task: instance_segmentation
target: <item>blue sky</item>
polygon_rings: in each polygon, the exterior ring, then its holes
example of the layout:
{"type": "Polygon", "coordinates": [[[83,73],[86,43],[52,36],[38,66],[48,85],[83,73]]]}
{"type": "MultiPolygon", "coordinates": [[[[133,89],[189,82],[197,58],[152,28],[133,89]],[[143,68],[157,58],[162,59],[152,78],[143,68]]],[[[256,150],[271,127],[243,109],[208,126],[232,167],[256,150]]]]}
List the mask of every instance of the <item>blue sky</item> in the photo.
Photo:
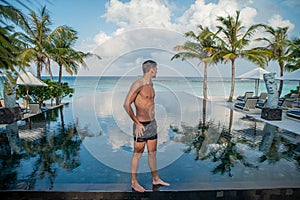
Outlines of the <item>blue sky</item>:
{"type": "MultiPolygon", "coordinates": [[[[184,62],[177,60],[171,62],[170,59],[174,53],[173,47],[182,43],[186,40],[182,36],[183,33],[192,30],[197,32],[197,25],[201,24],[209,27],[213,29],[216,25],[216,17],[221,16],[234,15],[236,10],[241,10],[241,20],[246,27],[255,23],[263,23],[271,25],[275,27],[280,26],[290,26],[289,37],[299,36],[300,30],[300,1],[296,0],[118,0],[105,1],[101,0],[54,0],[50,1],[42,1],[41,5],[34,4],[35,11],[43,5],[47,5],[53,24],[53,28],[62,25],[67,25],[72,27],[78,31],[79,38],[75,48],[80,50],[93,52],[101,56],[103,60],[87,59],[88,70],[84,69],[79,71],[79,75],[132,75],[141,74],[140,67],[141,62],[146,59],[155,59],[160,65],[160,75],[202,76],[202,65],[198,66],[198,60],[192,60],[188,62],[184,62]]],[[[209,76],[230,76],[230,63],[211,66],[209,72],[209,76]]],[[[246,61],[238,60],[236,68],[236,76],[256,67],[255,65],[246,61]]],[[[270,63],[265,69],[278,73],[278,66],[274,63],[270,63]]],[[[261,37],[264,33],[258,33],[261,37]]]]}

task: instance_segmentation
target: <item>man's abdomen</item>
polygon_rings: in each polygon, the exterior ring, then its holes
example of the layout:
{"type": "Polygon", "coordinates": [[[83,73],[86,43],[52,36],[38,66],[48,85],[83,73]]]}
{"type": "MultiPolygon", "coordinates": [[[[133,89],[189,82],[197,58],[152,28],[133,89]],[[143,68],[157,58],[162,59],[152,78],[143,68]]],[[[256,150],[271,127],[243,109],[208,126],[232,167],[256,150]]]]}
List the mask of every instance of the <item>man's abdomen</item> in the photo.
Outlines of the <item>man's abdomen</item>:
{"type": "Polygon", "coordinates": [[[155,116],[154,107],[154,105],[149,105],[151,106],[146,106],[140,107],[136,106],[136,112],[137,110],[136,116],[139,121],[150,121],[154,120],[155,116]]]}

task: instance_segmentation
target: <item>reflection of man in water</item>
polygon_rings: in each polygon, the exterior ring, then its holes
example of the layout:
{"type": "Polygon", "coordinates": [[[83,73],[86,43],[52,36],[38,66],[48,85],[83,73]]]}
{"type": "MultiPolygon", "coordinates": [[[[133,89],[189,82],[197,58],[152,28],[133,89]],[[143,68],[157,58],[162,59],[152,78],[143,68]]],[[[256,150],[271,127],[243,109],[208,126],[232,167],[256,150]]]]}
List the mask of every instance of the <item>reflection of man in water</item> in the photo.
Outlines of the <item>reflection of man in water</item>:
{"type": "Polygon", "coordinates": [[[150,169],[152,173],[152,181],[153,185],[169,186],[169,184],[163,181],[159,178],[156,166],[157,135],[157,126],[155,118],[154,105],[154,100],[155,94],[152,82],[152,78],[156,78],[157,68],[157,63],[151,60],[147,60],[142,65],[144,76],[133,83],[128,93],[124,103],[124,107],[126,111],[134,122],[133,126],[134,146],[134,151],[130,166],[131,170],[132,178],[132,189],[139,192],[144,192],[145,190],[138,182],[136,177],[138,166],[139,161],[146,145],[148,150],[148,162],[150,169]],[[136,109],[136,113],[135,115],[133,109],[130,105],[134,103],[136,109]]]}

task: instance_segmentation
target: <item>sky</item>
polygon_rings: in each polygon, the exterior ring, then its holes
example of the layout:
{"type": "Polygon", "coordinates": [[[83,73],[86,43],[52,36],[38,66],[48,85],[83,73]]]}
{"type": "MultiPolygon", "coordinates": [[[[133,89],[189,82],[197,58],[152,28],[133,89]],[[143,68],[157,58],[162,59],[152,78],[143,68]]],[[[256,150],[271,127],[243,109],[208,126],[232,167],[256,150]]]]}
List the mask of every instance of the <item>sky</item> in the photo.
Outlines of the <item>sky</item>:
{"type": "MultiPolygon", "coordinates": [[[[187,40],[182,35],[189,31],[199,32],[197,26],[201,24],[214,30],[218,23],[216,19],[219,16],[227,17],[228,15],[235,16],[236,9],[241,11],[240,19],[246,28],[256,23],[262,23],[276,27],[289,27],[289,37],[300,37],[300,0],[294,0],[112,0],[108,1],[100,0],[45,0],[32,6],[37,11],[41,6],[46,5],[53,23],[52,28],[62,25],[67,25],[78,31],[78,39],[75,48],[82,51],[91,52],[100,56],[101,60],[93,58],[86,59],[87,69],[81,67],[77,75],[89,76],[116,75],[120,76],[127,75],[142,75],[141,63],[149,58],[158,62],[158,76],[203,76],[203,65],[196,59],[184,61],[179,59],[171,61],[171,57],[176,53],[173,49],[176,45],[181,45],[187,40]]],[[[231,63],[213,65],[209,67],[208,76],[215,77],[231,77],[231,63]]],[[[253,69],[258,66],[239,58],[236,63],[236,76],[253,69]]],[[[279,68],[276,63],[272,62],[264,69],[278,74],[279,68]]],[[[263,32],[259,32],[254,36],[259,37],[265,36],[263,32]]],[[[58,75],[57,70],[53,69],[53,74],[58,75]]]]}

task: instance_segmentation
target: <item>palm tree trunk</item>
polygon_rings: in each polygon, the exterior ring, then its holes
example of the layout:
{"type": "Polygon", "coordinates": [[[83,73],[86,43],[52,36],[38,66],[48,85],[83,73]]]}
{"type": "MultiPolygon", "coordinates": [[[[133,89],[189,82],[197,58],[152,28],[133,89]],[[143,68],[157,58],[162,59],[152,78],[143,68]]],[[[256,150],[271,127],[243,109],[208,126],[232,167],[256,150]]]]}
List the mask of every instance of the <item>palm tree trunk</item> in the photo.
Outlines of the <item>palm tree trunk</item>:
{"type": "Polygon", "coordinates": [[[204,74],[203,87],[203,91],[204,99],[207,99],[207,62],[204,62],[204,74]]]}
{"type": "Polygon", "coordinates": [[[231,73],[232,71],[231,78],[231,86],[230,95],[228,101],[231,102],[232,102],[233,97],[234,93],[235,77],[235,61],[233,58],[231,61],[232,66],[231,67],[231,73]]]}
{"type": "MultiPolygon", "coordinates": [[[[278,90],[278,97],[280,98],[282,92],[283,84],[283,80],[280,80],[280,82],[278,90]]],[[[280,70],[280,77],[282,77],[283,76],[283,72],[284,64],[283,62],[279,62],[280,70]]]]}
{"type": "Polygon", "coordinates": [[[41,79],[41,63],[38,59],[37,64],[37,78],[40,79],[41,79]]]}
{"type": "Polygon", "coordinates": [[[230,109],[230,114],[229,123],[229,127],[228,128],[230,134],[232,130],[233,118],[233,109],[230,109]]]}
{"type": "Polygon", "coordinates": [[[64,121],[63,107],[61,107],[59,108],[61,120],[62,131],[64,132],[65,129],[64,124],[65,126],[64,121]]]}
{"type": "Polygon", "coordinates": [[[58,87],[61,87],[62,79],[62,64],[59,64],[59,72],[58,83],[58,87]]]}
{"type": "Polygon", "coordinates": [[[206,109],[207,105],[207,100],[205,99],[203,99],[202,109],[202,113],[203,125],[206,125],[206,111],[207,107],[206,109]]]}
{"type": "MultiPolygon", "coordinates": [[[[62,76],[62,64],[59,64],[59,70],[58,85],[58,89],[61,88],[62,76]]],[[[56,97],[56,105],[59,105],[60,103],[60,97],[56,97]]]]}

